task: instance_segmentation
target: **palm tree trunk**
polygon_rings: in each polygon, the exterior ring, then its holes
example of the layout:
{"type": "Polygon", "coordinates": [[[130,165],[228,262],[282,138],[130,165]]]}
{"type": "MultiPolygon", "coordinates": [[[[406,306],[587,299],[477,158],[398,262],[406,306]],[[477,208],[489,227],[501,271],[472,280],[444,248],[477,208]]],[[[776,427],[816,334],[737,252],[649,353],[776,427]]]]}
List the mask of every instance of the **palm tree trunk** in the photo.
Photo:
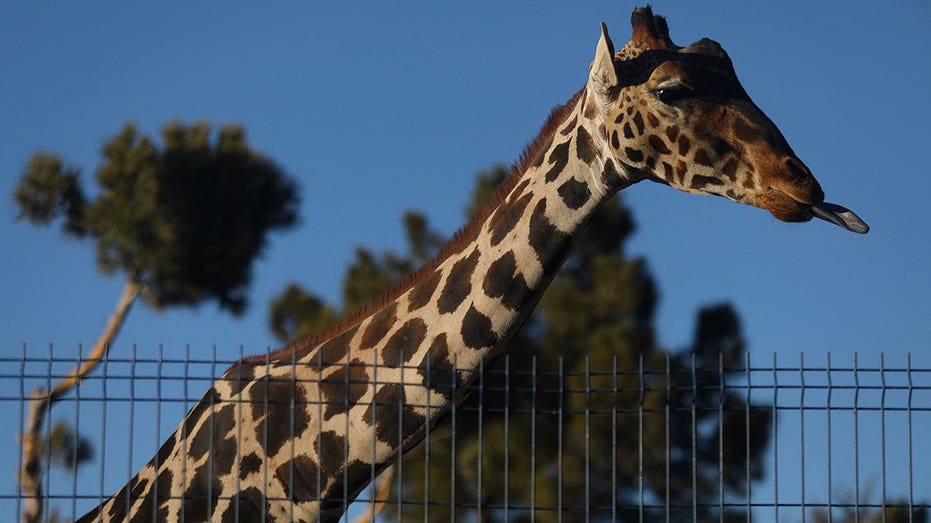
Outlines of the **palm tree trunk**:
{"type": "Polygon", "coordinates": [[[116,307],[106,323],[104,329],[87,358],[64,378],[56,383],[49,391],[41,387],[35,389],[29,394],[28,413],[25,430],[21,437],[23,457],[21,470],[18,479],[24,504],[22,519],[23,523],[37,523],[41,521],[43,506],[42,479],[43,467],[42,463],[43,453],[42,445],[43,423],[48,416],[48,412],[52,404],[60,399],[103,361],[112,343],[119,331],[133,303],[143,288],[136,273],[131,273],[127,279],[116,307]]]}

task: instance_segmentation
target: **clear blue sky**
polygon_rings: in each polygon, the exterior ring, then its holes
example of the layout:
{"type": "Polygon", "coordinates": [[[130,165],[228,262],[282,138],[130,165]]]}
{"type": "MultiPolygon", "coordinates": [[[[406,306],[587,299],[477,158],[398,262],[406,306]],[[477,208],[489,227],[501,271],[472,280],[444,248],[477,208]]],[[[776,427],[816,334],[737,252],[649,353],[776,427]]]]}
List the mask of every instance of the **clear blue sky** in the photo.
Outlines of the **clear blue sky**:
{"type": "MultiPolygon", "coordinates": [[[[220,359],[235,358],[241,344],[249,354],[276,344],[266,326],[267,302],[293,280],[335,301],[354,246],[402,249],[400,214],[409,208],[424,211],[437,229],[450,234],[460,225],[476,172],[497,162],[511,162],[535,134],[551,107],[564,101],[583,84],[603,19],[618,46],[628,39],[631,3],[479,2],[393,7],[386,3],[245,4],[212,2],[159,4],[58,3],[0,5],[0,234],[5,248],[0,259],[0,356],[18,356],[25,341],[30,355],[44,355],[50,342],[61,355],[73,355],[77,343],[91,345],[116,301],[123,280],[97,274],[92,244],[63,239],[57,228],[42,230],[16,221],[11,192],[31,152],[52,149],[82,168],[90,191],[102,141],[130,119],[152,134],[171,118],[244,123],[251,143],[281,164],[303,187],[302,223],[296,230],[275,236],[255,269],[251,309],[239,320],[218,312],[213,304],[158,314],[142,306],[133,310],[117,342],[121,352],[134,342],[141,352],[163,343],[166,354],[178,355],[188,343],[192,353],[207,354],[213,344],[220,359]]],[[[822,364],[829,350],[835,361],[849,363],[857,352],[862,365],[877,365],[883,352],[889,365],[903,366],[908,351],[915,366],[931,367],[931,223],[929,150],[931,102],[931,3],[916,0],[899,2],[663,2],[653,8],[668,19],[673,39],[682,46],[707,35],[723,44],[750,96],[773,119],[824,187],[828,200],[851,207],[873,227],[866,237],[823,223],[783,224],[760,210],[717,199],[691,196],[645,182],[624,191],[639,226],[630,251],[646,256],[662,293],[657,326],[664,345],[678,348],[690,339],[695,310],[703,304],[727,299],[739,309],[754,360],[768,365],[775,351],[780,362],[822,364]]],[[[4,454],[0,490],[10,493],[13,466],[4,454]]],[[[18,380],[0,380],[4,398],[20,394],[18,380]]],[[[0,439],[12,445],[15,428],[5,424],[0,439]]],[[[17,404],[4,401],[0,408],[14,420],[17,404]]],[[[3,375],[17,375],[19,365],[4,363],[3,375]]]]}

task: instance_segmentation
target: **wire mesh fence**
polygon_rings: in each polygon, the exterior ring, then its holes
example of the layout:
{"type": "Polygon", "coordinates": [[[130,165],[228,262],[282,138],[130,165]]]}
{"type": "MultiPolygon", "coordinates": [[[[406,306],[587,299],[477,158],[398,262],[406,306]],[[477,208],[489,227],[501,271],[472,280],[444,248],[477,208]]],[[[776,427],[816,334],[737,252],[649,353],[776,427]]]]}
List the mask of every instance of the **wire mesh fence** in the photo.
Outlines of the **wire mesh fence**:
{"type": "MultiPolygon", "coordinates": [[[[571,366],[562,359],[521,361],[503,356],[460,386],[467,399],[430,415],[442,418],[427,439],[394,462],[390,489],[366,489],[353,500],[344,492],[347,521],[362,516],[384,496],[386,502],[379,521],[603,521],[928,522],[931,496],[931,366],[914,367],[910,355],[870,358],[824,356],[816,363],[801,355],[739,361],[689,359],[648,361],[641,357],[616,357],[607,361],[581,359],[571,366]]],[[[45,439],[43,515],[58,521],[75,519],[113,495],[146,464],[205,391],[241,354],[224,360],[212,349],[205,358],[191,351],[131,349],[125,357],[112,356],[70,396],[51,408],[45,427],[69,427],[45,439]]],[[[24,498],[13,473],[22,465],[22,450],[15,437],[22,433],[30,390],[49,387],[82,360],[80,347],[69,355],[57,350],[35,351],[24,348],[18,356],[0,358],[0,411],[8,444],[0,460],[6,475],[0,495],[0,514],[20,515],[24,498]]],[[[313,398],[297,398],[299,404],[313,405],[313,398]]]]}

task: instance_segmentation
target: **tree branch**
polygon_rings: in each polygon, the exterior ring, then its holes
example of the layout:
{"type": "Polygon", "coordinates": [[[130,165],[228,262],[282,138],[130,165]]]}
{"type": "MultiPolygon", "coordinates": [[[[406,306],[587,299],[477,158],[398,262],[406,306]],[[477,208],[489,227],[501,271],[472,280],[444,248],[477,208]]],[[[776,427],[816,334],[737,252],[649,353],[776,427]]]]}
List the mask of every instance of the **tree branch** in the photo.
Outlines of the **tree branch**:
{"type": "Polygon", "coordinates": [[[143,287],[139,280],[136,272],[130,274],[124,286],[116,308],[109,318],[101,334],[90,353],[80,366],[74,369],[64,378],[59,381],[48,391],[40,386],[29,393],[28,412],[25,430],[21,437],[23,456],[21,471],[18,478],[24,503],[22,518],[23,523],[37,523],[41,521],[43,504],[42,482],[42,443],[43,423],[52,404],[60,399],[104,360],[130,309],[143,287]]]}

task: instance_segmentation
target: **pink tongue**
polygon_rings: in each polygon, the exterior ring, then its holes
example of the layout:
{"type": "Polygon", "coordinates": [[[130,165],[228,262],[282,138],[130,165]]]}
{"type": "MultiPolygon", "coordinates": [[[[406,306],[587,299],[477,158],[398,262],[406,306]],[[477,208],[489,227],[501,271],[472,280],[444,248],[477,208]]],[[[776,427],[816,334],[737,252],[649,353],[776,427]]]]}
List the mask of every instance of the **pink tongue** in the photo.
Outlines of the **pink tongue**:
{"type": "Polygon", "coordinates": [[[835,224],[849,231],[861,234],[866,234],[869,230],[869,226],[852,211],[842,206],[826,202],[813,205],[811,209],[814,216],[821,219],[835,224]]]}

